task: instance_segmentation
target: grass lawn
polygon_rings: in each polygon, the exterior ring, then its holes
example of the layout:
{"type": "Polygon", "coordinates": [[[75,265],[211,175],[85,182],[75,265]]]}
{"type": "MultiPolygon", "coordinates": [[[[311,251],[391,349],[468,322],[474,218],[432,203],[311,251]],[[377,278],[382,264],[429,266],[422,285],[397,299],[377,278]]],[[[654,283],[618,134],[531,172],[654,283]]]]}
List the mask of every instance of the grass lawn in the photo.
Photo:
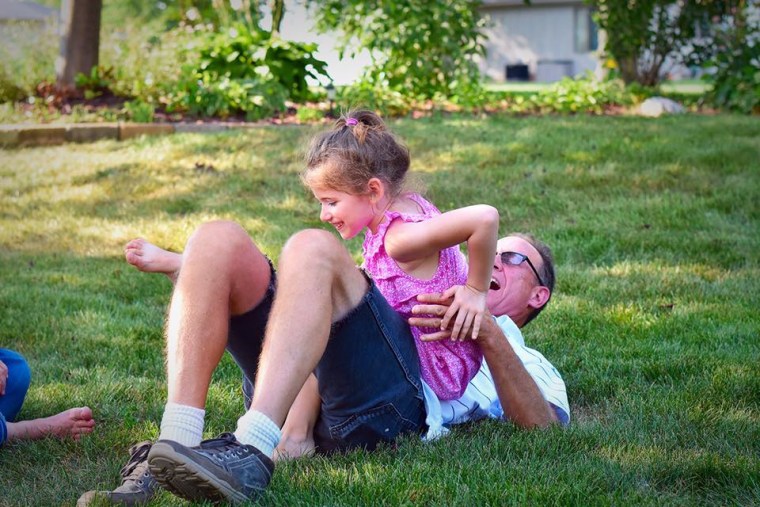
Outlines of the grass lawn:
{"type": "MultiPolygon", "coordinates": [[[[427,187],[427,194],[442,210],[484,201],[500,208],[502,233],[531,230],[554,247],[558,270],[558,288],[548,310],[525,330],[526,341],[553,361],[567,383],[572,413],[570,428],[525,433],[506,423],[488,421],[457,428],[451,436],[429,445],[408,437],[397,448],[325,459],[311,458],[279,466],[264,505],[533,505],[556,504],[603,505],[744,505],[760,503],[760,170],[760,121],[752,117],[687,115],[654,120],[627,117],[451,118],[392,122],[411,147],[414,169],[427,187]]],[[[0,450],[0,505],[73,505],[83,490],[115,487],[130,443],[156,437],[165,397],[162,351],[162,321],[171,286],[163,276],[141,274],[124,263],[121,250],[124,242],[140,234],[171,249],[181,249],[190,232],[205,219],[238,219],[274,259],[287,235],[305,226],[318,226],[318,205],[297,182],[302,149],[313,127],[273,127],[208,135],[183,135],[127,141],[0,151],[0,344],[24,353],[33,367],[33,382],[21,418],[41,417],[77,404],[90,404],[99,422],[95,433],[78,444],[51,440],[10,445],[0,450]]],[[[233,427],[242,407],[237,366],[226,356],[210,391],[206,433],[210,437],[233,427]]],[[[153,505],[181,505],[163,492],[153,505]]],[[[358,258],[361,243],[356,239],[348,245],[358,258]]]]}

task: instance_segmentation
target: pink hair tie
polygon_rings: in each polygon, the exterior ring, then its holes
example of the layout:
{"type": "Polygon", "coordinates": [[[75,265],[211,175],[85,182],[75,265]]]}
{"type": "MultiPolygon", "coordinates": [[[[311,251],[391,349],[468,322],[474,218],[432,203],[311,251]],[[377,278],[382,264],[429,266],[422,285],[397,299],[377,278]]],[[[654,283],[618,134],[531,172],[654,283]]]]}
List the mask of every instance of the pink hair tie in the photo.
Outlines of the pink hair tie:
{"type": "Polygon", "coordinates": [[[346,121],[346,125],[349,126],[354,126],[358,124],[358,120],[355,118],[348,118],[346,121]]]}

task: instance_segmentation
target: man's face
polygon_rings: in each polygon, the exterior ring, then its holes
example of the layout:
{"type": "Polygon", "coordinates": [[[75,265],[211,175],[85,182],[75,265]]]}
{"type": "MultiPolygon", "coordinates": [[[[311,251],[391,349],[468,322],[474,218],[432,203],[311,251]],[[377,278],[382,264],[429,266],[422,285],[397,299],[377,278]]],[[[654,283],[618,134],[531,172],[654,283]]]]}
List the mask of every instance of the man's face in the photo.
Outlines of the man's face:
{"type": "Polygon", "coordinates": [[[496,316],[507,315],[520,325],[533,310],[530,304],[536,289],[540,284],[531,268],[526,261],[518,265],[503,265],[500,256],[502,252],[514,252],[526,255],[538,271],[543,267],[543,261],[538,251],[529,243],[520,237],[509,236],[499,240],[497,244],[497,255],[495,256],[491,284],[487,297],[487,305],[492,314],[496,316]]]}

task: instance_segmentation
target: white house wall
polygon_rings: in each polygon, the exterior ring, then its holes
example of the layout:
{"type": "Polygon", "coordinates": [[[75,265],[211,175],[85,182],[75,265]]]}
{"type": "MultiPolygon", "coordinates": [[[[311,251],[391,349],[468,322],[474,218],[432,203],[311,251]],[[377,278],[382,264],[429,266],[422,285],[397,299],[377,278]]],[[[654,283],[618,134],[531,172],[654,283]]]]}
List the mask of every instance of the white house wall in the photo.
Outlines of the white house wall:
{"type": "Polygon", "coordinates": [[[572,5],[561,5],[539,6],[527,6],[485,9],[483,13],[491,19],[486,32],[486,57],[481,63],[481,73],[495,81],[506,81],[506,66],[516,64],[528,64],[531,80],[542,81],[555,81],[566,75],[575,75],[582,74],[589,70],[594,71],[597,66],[597,60],[594,52],[579,53],[575,51],[575,19],[577,7],[572,5]]]}

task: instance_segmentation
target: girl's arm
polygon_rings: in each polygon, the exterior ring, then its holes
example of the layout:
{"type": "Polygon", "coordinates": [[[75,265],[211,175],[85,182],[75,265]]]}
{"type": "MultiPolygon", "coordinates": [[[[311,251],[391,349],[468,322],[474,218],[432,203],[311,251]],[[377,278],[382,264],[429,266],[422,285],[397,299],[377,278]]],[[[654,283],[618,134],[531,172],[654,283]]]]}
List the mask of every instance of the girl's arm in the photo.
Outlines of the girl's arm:
{"type": "Polygon", "coordinates": [[[398,263],[408,263],[437,254],[440,250],[463,243],[467,244],[469,263],[468,276],[466,286],[449,289],[446,294],[452,295],[456,294],[455,300],[442,321],[442,328],[446,328],[455,314],[456,320],[452,329],[452,339],[463,337],[472,324],[473,328],[472,336],[476,339],[485,306],[485,299],[490,283],[497,240],[499,221],[498,211],[490,205],[475,205],[450,211],[425,221],[416,223],[396,222],[389,228],[385,238],[385,250],[398,263]]]}

